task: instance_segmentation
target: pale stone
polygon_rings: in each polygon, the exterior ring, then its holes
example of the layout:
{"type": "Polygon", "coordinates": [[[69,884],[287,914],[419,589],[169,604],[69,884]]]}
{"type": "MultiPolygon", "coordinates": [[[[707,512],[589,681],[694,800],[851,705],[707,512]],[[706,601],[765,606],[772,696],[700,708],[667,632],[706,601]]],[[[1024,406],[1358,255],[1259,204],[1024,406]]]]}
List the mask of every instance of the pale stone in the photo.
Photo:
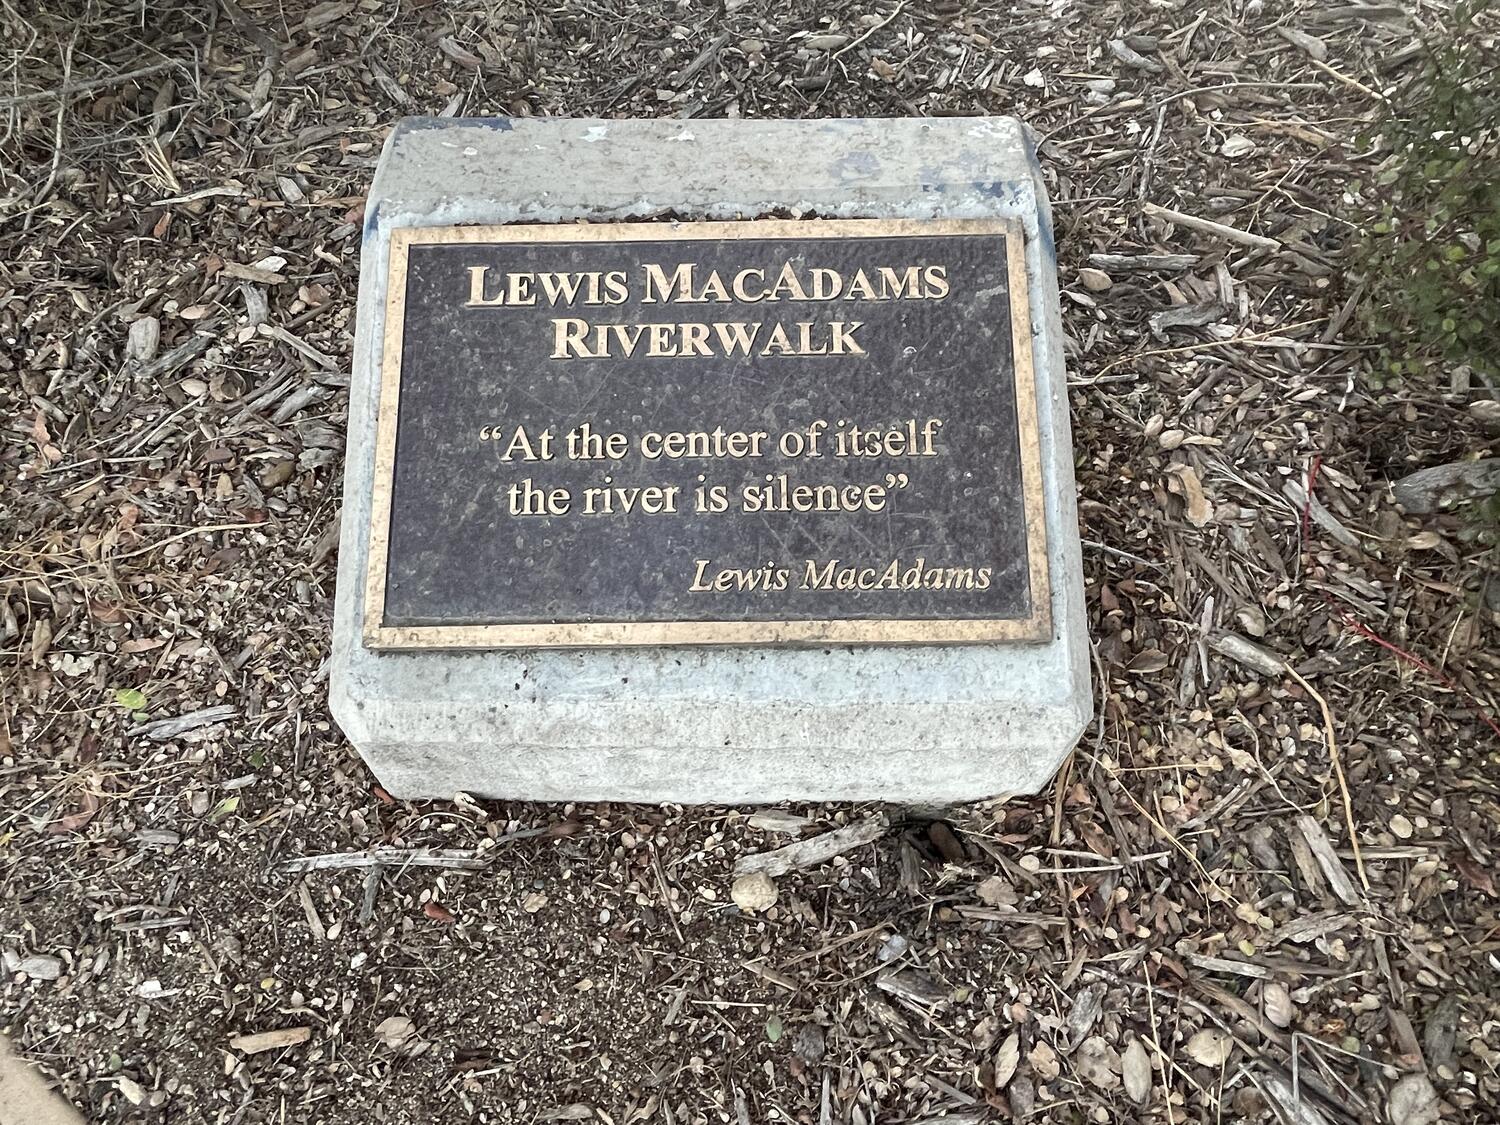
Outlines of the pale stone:
{"type": "Polygon", "coordinates": [[[747,803],[802,799],[869,799],[941,803],[1037,790],[1046,783],[1092,717],[1090,666],[1051,218],[1031,143],[1019,123],[1005,118],[787,121],[615,121],[530,118],[463,121],[416,119],[401,123],[386,143],[366,209],[330,685],[331,711],[387,790],[399,797],[451,797],[456,791],[512,798],[747,803]],[[1043,642],[909,647],[693,647],[375,652],[360,642],[372,483],[376,405],[390,232],[397,227],[680,217],[729,220],[770,214],[840,218],[1015,218],[1023,224],[1031,306],[1054,633],[1043,642]]]}
{"type": "Polygon", "coordinates": [[[736,878],[731,886],[731,900],[742,910],[748,913],[756,913],[768,909],[777,902],[778,894],[776,886],[770,876],[763,872],[757,872],[736,878]]]}
{"type": "Polygon", "coordinates": [[[157,354],[160,336],[160,322],[155,316],[145,316],[131,323],[128,330],[126,349],[127,358],[141,363],[148,362],[157,354]]]}
{"type": "Polygon", "coordinates": [[[1181,429],[1174,428],[1163,431],[1158,438],[1158,442],[1161,448],[1168,451],[1177,449],[1183,444],[1187,436],[1186,432],[1181,429]]]}
{"type": "Polygon", "coordinates": [[[1109,274],[1102,270],[1090,267],[1085,267],[1078,270],[1078,278],[1085,288],[1093,292],[1103,292],[1109,290],[1113,284],[1113,280],[1109,274]]]}

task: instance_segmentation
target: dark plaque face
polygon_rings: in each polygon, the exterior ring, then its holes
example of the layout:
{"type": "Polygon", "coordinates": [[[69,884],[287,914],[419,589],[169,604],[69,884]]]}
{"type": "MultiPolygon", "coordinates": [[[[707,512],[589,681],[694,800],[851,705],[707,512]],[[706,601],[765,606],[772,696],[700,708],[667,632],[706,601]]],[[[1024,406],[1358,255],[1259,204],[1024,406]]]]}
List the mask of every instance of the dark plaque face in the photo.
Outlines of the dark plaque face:
{"type": "Polygon", "coordinates": [[[1039,639],[1051,634],[1025,271],[1019,227],[1005,220],[766,222],[436,228],[399,230],[392,237],[366,608],[365,642],[377,648],[756,643],[941,643],[1039,639]]]}

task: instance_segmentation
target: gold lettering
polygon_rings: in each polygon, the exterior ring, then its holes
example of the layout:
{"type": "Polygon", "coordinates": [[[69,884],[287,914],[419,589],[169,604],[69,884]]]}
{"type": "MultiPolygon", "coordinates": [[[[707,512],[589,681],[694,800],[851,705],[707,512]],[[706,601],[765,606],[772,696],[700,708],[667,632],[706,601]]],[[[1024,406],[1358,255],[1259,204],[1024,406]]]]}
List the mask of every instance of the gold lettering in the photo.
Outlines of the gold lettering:
{"type": "Polygon", "coordinates": [[[645,276],[645,290],[641,299],[642,303],[672,302],[701,303],[699,299],[693,297],[692,292],[694,266],[690,263],[683,263],[677,266],[669,278],[660,265],[645,262],[643,269],[645,276]]]}
{"type": "Polygon", "coordinates": [[[795,300],[804,301],[808,299],[806,292],[803,288],[792,263],[788,262],[783,267],[775,284],[768,295],[769,300],[795,300]],[[784,289],[787,295],[783,295],[784,289]]]}
{"type": "Polygon", "coordinates": [[[875,290],[863,269],[859,269],[849,283],[848,289],[844,294],[844,300],[878,300],[875,290]]]}
{"type": "MultiPolygon", "coordinates": [[[[586,276],[592,277],[597,285],[598,274],[584,275],[575,273],[563,274],[548,272],[539,275],[542,289],[549,304],[556,305],[561,297],[564,304],[572,305],[576,298],[586,276]]],[[[596,299],[585,304],[598,304],[596,299]]]]}
{"type": "Polygon", "coordinates": [[[553,319],[554,337],[554,346],[550,357],[555,359],[574,358],[601,358],[603,354],[590,351],[585,338],[590,329],[586,320],[575,318],[553,319]]]}
{"type": "Polygon", "coordinates": [[[717,271],[711,271],[708,278],[704,283],[703,287],[697,298],[699,302],[712,300],[718,303],[728,303],[731,299],[728,291],[722,279],[717,271]]]}
{"type": "Polygon", "coordinates": [[[466,307],[493,307],[503,305],[504,301],[503,294],[498,293],[492,298],[485,298],[484,293],[489,266],[472,266],[467,269],[470,277],[470,292],[466,307]]]}
{"type": "Polygon", "coordinates": [[[713,327],[718,338],[721,352],[728,357],[736,354],[749,355],[762,326],[759,322],[753,325],[745,322],[716,322],[713,327]]]}
{"type": "MultiPolygon", "coordinates": [[[[764,289],[765,273],[760,269],[751,268],[739,271],[734,277],[733,288],[735,299],[747,303],[756,303],[767,298],[768,294],[764,289]],[[746,288],[747,279],[755,277],[760,281],[762,287],[757,296],[751,296],[746,288]]],[[[712,277],[717,280],[717,272],[712,277]]]]}
{"type": "Polygon", "coordinates": [[[863,355],[867,354],[853,337],[853,333],[863,326],[863,322],[855,322],[847,324],[843,322],[831,322],[833,354],[852,354],[863,355]]]}
{"type": "Polygon", "coordinates": [[[701,355],[707,357],[712,355],[708,342],[709,325],[703,323],[688,322],[679,325],[682,337],[680,355],[685,356],[701,355]]]}
{"type": "Polygon", "coordinates": [[[514,306],[527,306],[535,304],[535,294],[531,287],[534,281],[534,275],[530,273],[510,273],[507,278],[507,303],[514,306]]]}
{"type": "Polygon", "coordinates": [[[817,565],[814,560],[806,560],[802,585],[802,589],[832,589],[833,578],[838,559],[828,561],[820,573],[817,569],[817,565]]]}
{"type": "MultiPolygon", "coordinates": [[[[609,332],[613,334],[616,340],[623,350],[624,357],[628,358],[632,356],[640,340],[647,330],[647,325],[609,325],[601,327],[601,332],[609,332]]],[[[605,356],[612,354],[607,345],[601,349],[601,354],[605,356]]]]}
{"type": "Polygon", "coordinates": [[[843,278],[836,270],[819,267],[811,270],[812,286],[811,300],[828,301],[838,298],[843,289],[843,278]]]}
{"type": "Polygon", "coordinates": [[[797,326],[799,338],[797,354],[806,356],[827,354],[829,345],[825,342],[814,348],[812,342],[812,331],[815,326],[814,322],[798,322],[797,326]]]}
{"type": "Polygon", "coordinates": [[[879,267],[878,274],[880,279],[882,299],[919,299],[923,296],[918,267],[910,266],[899,272],[891,267],[879,267]]]}
{"type": "Polygon", "coordinates": [[[796,354],[783,326],[778,323],[773,326],[772,332],[765,346],[761,351],[760,355],[769,355],[775,353],[784,355],[789,354],[796,354]]]}
{"type": "Polygon", "coordinates": [[[677,350],[673,343],[673,324],[649,324],[649,341],[646,356],[653,357],[674,356],[678,354],[677,350]]]}

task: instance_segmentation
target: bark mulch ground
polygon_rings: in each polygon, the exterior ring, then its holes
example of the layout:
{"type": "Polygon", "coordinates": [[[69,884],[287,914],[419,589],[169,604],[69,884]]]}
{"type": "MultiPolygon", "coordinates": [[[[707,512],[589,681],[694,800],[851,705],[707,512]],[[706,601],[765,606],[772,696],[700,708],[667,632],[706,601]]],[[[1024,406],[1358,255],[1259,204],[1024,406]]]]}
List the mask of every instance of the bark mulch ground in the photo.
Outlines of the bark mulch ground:
{"type": "Polygon", "coordinates": [[[1347,199],[1383,156],[1357,139],[1444,13],[1436,4],[811,2],[695,4],[222,0],[202,5],[0,4],[0,772],[0,1025],[93,1122],[690,1122],[1279,1121],[1295,1125],[1497,1119],[1497,632],[1500,586],[1458,514],[1403,515],[1389,482],[1497,444],[1493,406],[1444,385],[1375,393],[1362,375],[1370,349],[1348,335],[1347,199]],[[943,810],[816,805],[773,810],[390,800],[328,719],[325,687],[362,194],[392,121],[409,113],[730,116],[1018,114],[1036,130],[1057,214],[1099,721],[1045,794],[943,810]],[[874,841],[774,878],[775,903],[756,912],[735,862],[845,825],[874,841]],[[381,848],[362,868],[315,857],[381,848]]]}

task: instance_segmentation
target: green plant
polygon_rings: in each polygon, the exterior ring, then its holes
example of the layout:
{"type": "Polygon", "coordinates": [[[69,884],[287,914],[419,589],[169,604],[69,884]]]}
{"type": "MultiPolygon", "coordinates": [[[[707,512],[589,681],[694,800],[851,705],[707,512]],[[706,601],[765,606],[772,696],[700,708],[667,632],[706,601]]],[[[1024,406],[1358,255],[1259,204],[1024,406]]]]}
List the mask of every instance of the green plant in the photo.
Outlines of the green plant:
{"type": "Polygon", "coordinates": [[[1449,26],[1428,37],[1420,70],[1392,93],[1367,143],[1379,142],[1388,154],[1370,185],[1351,184],[1351,195],[1362,209],[1354,259],[1365,286],[1357,321],[1381,349],[1371,377],[1377,386],[1399,385],[1400,380],[1428,373],[1435,365],[1466,365],[1492,388],[1500,387],[1500,61],[1496,47],[1498,8],[1486,0],[1456,4],[1449,26]]]}

